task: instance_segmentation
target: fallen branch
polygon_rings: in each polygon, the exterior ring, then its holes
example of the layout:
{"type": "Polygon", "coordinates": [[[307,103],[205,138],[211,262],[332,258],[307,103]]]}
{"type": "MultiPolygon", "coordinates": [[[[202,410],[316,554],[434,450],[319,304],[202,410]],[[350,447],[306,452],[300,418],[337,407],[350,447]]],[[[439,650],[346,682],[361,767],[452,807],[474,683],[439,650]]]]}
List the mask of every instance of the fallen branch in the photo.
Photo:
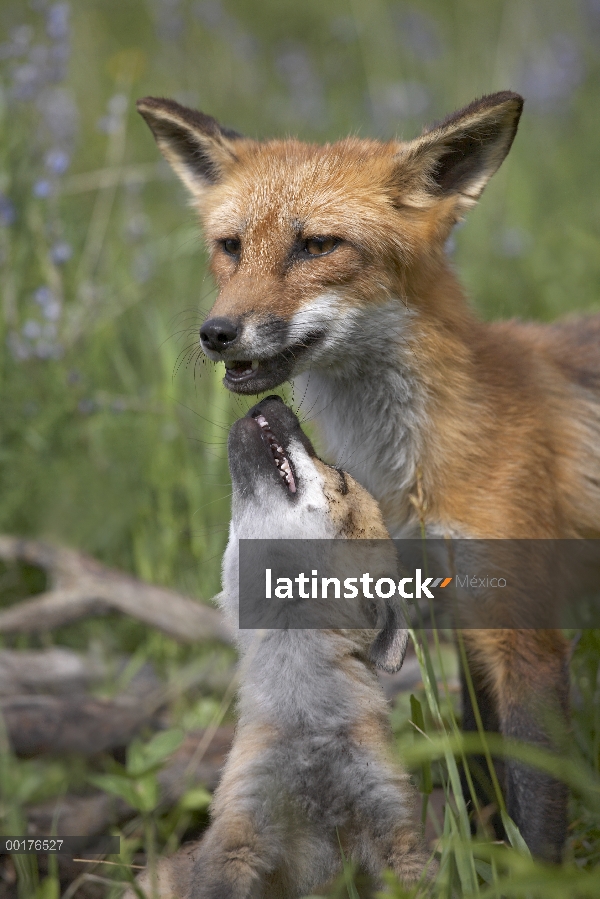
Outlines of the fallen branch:
{"type": "MultiPolygon", "coordinates": [[[[69,795],[31,807],[27,810],[28,836],[47,835],[54,832],[59,836],[66,835],[95,836],[106,832],[109,827],[124,822],[135,814],[134,810],[122,799],[100,792],[95,792],[86,796],[69,795]]],[[[160,804],[165,808],[172,807],[192,785],[201,784],[211,791],[217,786],[221,770],[233,739],[233,726],[224,726],[217,729],[209,745],[199,758],[194,758],[206,732],[201,730],[189,733],[181,746],[173,754],[157,775],[160,789],[160,804]]]]}
{"type": "Polygon", "coordinates": [[[33,756],[45,753],[65,753],[76,752],[89,755],[124,746],[145,726],[156,728],[159,722],[156,718],[158,710],[153,703],[140,702],[139,696],[125,694],[112,700],[104,700],[82,695],[70,697],[42,695],[29,695],[4,698],[0,702],[0,710],[12,749],[18,756],[33,756]]]}
{"type": "MultiPolygon", "coordinates": [[[[168,684],[161,681],[150,663],[144,664],[121,688],[121,692],[109,699],[96,698],[79,691],[56,695],[22,694],[0,697],[0,713],[12,750],[19,756],[32,756],[47,753],[79,753],[90,755],[124,746],[143,728],[157,729],[165,725],[164,712],[171,702],[184,693],[200,688],[221,694],[231,688],[235,674],[234,666],[224,659],[222,652],[216,650],[208,656],[185,666],[168,684]]],[[[114,690],[127,670],[127,659],[122,657],[111,679],[114,690]]],[[[38,652],[22,652],[24,656],[33,657],[35,667],[40,667],[39,657],[63,653],[62,649],[38,652]]],[[[0,652],[0,663],[6,653],[16,665],[15,658],[20,652],[0,652]]],[[[85,658],[63,651],[66,656],[72,655],[81,663],[85,658]]]]}
{"type": "Polygon", "coordinates": [[[62,626],[91,615],[100,615],[115,610],[140,620],[183,642],[189,643],[209,639],[216,639],[229,644],[233,642],[233,633],[217,610],[172,590],[145,583],[131,576],[102,565],[92,558],[81,553],[38,541],[0,535],[0,560],[7,562],[24,562],[43,569],[48,577],[51,589],[30,599],[25,600],[0,613],[0,633],[38,633],[62,626]]]}
{"type": "MultiPolygon", "coordinates": [[[[20,694],[33,692],[37,693],[68,694],[83,692],[91,686],[104,680],[109,676],[109,666],[98,658],[83,655],[65,648],[53,647],[48,649],[38,650],[0,650],[0,696],[20,694]]],[[[121,667],[127,663],[123,660],[121,667]]]]}

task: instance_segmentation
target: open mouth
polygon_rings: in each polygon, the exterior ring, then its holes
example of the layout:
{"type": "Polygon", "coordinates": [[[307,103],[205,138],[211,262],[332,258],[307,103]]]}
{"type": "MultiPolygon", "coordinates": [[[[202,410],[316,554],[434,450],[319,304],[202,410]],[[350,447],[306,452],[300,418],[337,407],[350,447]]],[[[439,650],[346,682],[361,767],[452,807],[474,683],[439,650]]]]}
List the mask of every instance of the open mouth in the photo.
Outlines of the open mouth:
{"type": "Polygon", "coordinates": [[[261,436],[268,449],[281,478],[290,493],[296,493],[297,490],[296,481],[289,457],[288,457],[272,431],[267,420],[263,414],[259,413],[253,417],[261,429],[261,436]]]}
{"type": "Polygon", "coordinates": [[[238,383],[247,381],[254,377],[259,367],[260,363],[255,360],[253,361],[234,361],[225,363],[226,371],[225,379],[231,382],[238,383]]]}
{"type": "Polygon", "coordinates": [[[255,360],[225,360],[226,371],[224,381],[227,387],[241,393],[258,393],[278,386],[288,380],[297,364],[305,353],[325,336],[325,332],[321,330],[316,330],[306,335],[302,341],[298,342],[287,348],[282,352],[267,359],[255,360]]]}

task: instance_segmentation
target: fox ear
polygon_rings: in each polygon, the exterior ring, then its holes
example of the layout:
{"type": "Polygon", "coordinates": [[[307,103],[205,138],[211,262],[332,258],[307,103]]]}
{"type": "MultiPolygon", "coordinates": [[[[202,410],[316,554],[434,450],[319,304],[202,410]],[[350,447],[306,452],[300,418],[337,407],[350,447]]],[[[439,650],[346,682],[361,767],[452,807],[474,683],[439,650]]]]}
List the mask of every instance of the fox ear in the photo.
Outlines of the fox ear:
{"type": "Polygon", "coordinates": [[[400,669],[404,660],[409,638],[408,631],[402,627],[399,618],[399,611],[396,606],[389,601],[385,601],[385,618],[383,626],[371,646],[369,655],[371,660],[377,667],[389,673],[395,673],[400,669]]]}
{"type": "Polygon", "coordinates": [[[506,91],[482,97],[429,129],[419,138],[409,143],[399,158],[405,173],[409,173],[417,168],[421,177],[420,192],[439,197],[455,195],[459,212],[465,212],[475,205],[488,181],[497,170],[509,151],[516,133],[524,99],[516,93],[506,91]]]}
{"type": "Polygon", "coordinates": [[[241,139],[241,135],[220,125],[215,119],[200,112],[187,108],[172,100],[147,97],[137,101],[137,108],[151,129],[161,151],[176,173],[191,193],[196,196],[200,195],[206,187],[216,184],[221,180],[225,171],[235,160],[235,142],[241,139]]]}

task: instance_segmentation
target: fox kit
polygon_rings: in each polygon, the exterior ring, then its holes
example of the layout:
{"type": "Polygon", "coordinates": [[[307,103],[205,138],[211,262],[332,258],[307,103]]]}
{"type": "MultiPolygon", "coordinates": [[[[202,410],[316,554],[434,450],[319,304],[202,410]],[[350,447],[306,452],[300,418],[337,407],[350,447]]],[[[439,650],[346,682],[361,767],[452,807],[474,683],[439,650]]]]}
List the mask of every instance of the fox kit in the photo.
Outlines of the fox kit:
{"type": "MultiPolygon", "coordinates": [[[[444,249],[453,226],[474,204],[510,149],[524,102],[518,94],[503,92],[481,98],[408,142],[348,139],[321,147],[291,139],[255,142],[222,127],[212,118],[168,100],[147,98],[137,104],[164,154],[191,193],[202,220],[220,296],[200,330],[201,346],[212,360],[225,362],[225,386],[236,393],[255,394],[292,379],[302,406],[317,422],[326,456],[341,463],[379,502],[392,537],[412,536],[423,523],[429,536],[467,538],[560,538],[600,535],[600,316],[552,325],[479,322],[466,299],[444,249]]],[[[540,704],[566,718],[568,690],[567,644],[558,630],[465,631],[470,670],[485,726],[514,738],[552,746],[540,704]]],[[[558,860],[566,834],[566,789],[541,773],[508,761],[505,767],[506,804],[533,853],[558,860]]],[[[475,716],[465,688],[464,727],[475,728],[475,716]]]]}
{"type": "MultiPolygon", "coordinates": [[[[200,843],[185,848],[158,868],[156,890],[161,899],[291,899],[315,892],[341,871],[342,852],[357,862],[377,882],[383,868],[391,868],[407,884],[419,880],[427,859],[412,818],[413,790],[406,775],[392,759],[391,735],[385,699],[375,671],[375,663],[394,671],[401,666],[408,632],[397,628],[394,607],[381,609],[381,630],[287,630],[238,631],[241,668],[236,736],[211,808],[212,823],[200,843]]],[[[277,397],[269,397],[233,425],[229,439],[229,459],[233,489],[231,533],[223,562],[223,590],[218,601],[236,631],[238,626],[238,541],[243,538],[264,538],[267,565],[275,538],[290,538],[301,561],[305,539],[370,538],[386,541],[391,553],[381,558],[386,573],[395,572],[396,558],[376,501],[350,477],[320,461],[291,410],[277,397]]],[[[151,888],[150,874],[145,874],[141,885],[151,888]]]]}

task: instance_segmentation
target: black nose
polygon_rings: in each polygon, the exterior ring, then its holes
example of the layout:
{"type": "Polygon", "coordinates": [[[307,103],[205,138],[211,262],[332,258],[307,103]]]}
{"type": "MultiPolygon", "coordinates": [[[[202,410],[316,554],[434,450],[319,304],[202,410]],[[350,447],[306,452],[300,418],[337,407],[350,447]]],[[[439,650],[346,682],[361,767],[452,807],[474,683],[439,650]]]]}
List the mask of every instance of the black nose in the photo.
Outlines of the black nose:
{"type": "Polygon", "coordinates": [[[215,317],[205,322],[200,329],[200,339],[204,348],[217,352],[221,352],[230,346],[236,340],[238,333],[238,326],[232,321],[225,318],[215,317]]]}

